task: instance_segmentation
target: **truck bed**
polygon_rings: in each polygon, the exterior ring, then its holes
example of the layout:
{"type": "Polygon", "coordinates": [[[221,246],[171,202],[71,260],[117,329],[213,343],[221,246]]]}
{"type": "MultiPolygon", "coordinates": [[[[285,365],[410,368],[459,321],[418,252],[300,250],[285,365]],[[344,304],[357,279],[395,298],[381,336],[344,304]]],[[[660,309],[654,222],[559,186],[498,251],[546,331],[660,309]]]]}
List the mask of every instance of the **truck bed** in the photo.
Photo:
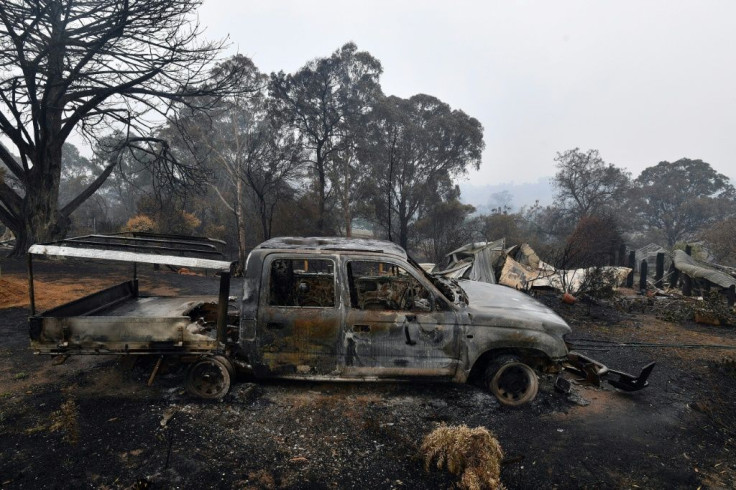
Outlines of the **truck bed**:
{"type": "Polygon", "coordinates": [[[99,311],[92,314],[92,316],[100,316],[115,317],[119,316],[136,317],[174,317],[189,316],[190,312],[200,305],[207,303],[216,303],[217,298],[212,296],[181,296],[173,297],[145,296],[126,299],[107,308],[99,311]]]}
{"type": "Polygon", "coordinates": [[[179,296],[175,297],[139,296],[136,281],[129,281],[60,306],[29,319],[32,349],[37,353],[50,354],[108,354],[115,353],[138,354],[183,354],[208,352],[217,349],[214,328],[213,320],[216,316],[217,297],[209,296],[179,296]]]}

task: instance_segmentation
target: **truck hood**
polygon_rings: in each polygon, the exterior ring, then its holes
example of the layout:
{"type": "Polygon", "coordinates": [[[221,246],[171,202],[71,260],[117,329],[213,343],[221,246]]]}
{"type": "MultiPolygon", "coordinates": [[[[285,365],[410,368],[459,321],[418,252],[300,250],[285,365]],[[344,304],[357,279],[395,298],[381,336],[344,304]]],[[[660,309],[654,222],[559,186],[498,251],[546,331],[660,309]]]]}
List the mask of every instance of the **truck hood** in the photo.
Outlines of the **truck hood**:
{"type": "Polygon", "coordinates": [[[569,325],[559,316],[550,309],[528,295],[505,286],[467,280],[463,280],[458,283],[465,292],[468,298],[468,305],[466,310],[470,317],[472,326],[481,326],[508,327],[541,331],[557,336],[561,336],[571,331],[569,325]]]}

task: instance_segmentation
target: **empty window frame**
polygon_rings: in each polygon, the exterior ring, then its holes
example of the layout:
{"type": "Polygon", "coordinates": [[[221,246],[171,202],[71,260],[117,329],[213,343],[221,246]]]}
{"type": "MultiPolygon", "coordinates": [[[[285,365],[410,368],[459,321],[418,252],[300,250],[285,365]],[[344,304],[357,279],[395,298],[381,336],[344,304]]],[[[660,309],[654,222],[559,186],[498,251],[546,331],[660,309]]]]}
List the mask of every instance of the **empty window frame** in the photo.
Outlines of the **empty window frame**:
{"type": "Polygon", "coordinates": [[[271,262],[270,275],[269,304],[275,306],[304,307],[335,307],[336,302],[335,291],[335,269],[333,260],[325,259],[279,258],[271,262]]]}
{"type": "Polygon", "coordinates": [[[431,311],[431,295],[422,284],[402,267],[394,264],[376,261],[351,261],[347,264],[350,287],[351,308],[366,310],[427,311],[431,311]]]}

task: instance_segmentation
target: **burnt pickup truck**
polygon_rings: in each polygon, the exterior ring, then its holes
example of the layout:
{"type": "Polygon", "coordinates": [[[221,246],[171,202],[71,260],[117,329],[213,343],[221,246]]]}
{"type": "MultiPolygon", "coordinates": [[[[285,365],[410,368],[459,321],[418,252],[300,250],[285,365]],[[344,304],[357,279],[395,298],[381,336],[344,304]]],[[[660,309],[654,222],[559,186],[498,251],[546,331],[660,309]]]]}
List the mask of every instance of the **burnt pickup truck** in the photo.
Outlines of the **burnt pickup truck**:
{"type": "Polygon", "coordinates": [[[259,245],[250,253],[245,267],[242,296],[233,301],[229,297],[231,262],[211,257],[217,253],[213,242],[205,239],[130,234],[78,237],[51,244],[32,246],[28,253],[31,300],[30,334],[32,350],[45,355],[108,354],[175,356],[189,365],[184,386],[191,395],[207,398],[223,398],[238,373],[258,378],[273,377],[325,380],[438,379],[465,382],[473,379],[483,384],[505,405],[521,405],[533,399],[538,391],[538,372],[559,372],[564,366],[584,377],[597,378],[605,374],[617,374],[616,387],[631,391],[643,388],[653,363],[636,376],[612,370],[584,356],[569,352],[564,338],[571,330],[563,319],[527,295],[503,286],[464,280],[448,280],[428,274],[399,247],[388,241],[338,238],[274,238],[259,245]],[[132,262],[133,279],[37,315],[34,309],[33,258],[37,256],[57,256],[132,262]],[[136,272],[138,264],[157,264],[215,271],[221,279],[218,297],[190,296],[165,297],[140,294],[136,272]]]}

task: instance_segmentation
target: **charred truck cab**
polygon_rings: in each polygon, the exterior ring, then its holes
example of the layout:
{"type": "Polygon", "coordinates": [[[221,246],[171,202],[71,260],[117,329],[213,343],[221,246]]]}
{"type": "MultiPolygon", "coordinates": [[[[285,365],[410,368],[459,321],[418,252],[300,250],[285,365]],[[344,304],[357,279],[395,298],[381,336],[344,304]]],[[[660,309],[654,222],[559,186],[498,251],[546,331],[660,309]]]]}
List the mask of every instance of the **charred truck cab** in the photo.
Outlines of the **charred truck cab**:
{"type": "MultiPolygon", "coordinates": [[[[571,329],[562,318],[525,294],[503,286],[463,280],[447,280],[427,274],[399,246],[387,241],[338,238],[275,238],[254,248],[247,260],[238,317],[228,313],[229,263],[199,263],[221,271],[220,299],[190,298],[173,305],[160,299],[143,301],[137,297],[137,282],[118,286],[30,318],[32,347],[41,353],[144,353],[179,356],[184,360],[193,360],[186,378],[187,391],[198,396],[215,399],[225,395],[237,371],[259,378],[272,377],[330,380],[345,379],[362,380],[431,378],[465,382],[472,379],[482,382],[504,404],[521,405],[535,398],[538,386],[537,371],[558,371],[566,364],[585,376],[606,374],[607,367],[579,355],[569,355],[564,337],[571,329]],[[197,330],[192,310],[207,304],[215,304],[217,329],[197,330]],[[162,306],[145,308],[144,303],[162,306]]],[[[157,263],[181,262],[182,257],[164,262],[158,257],[109,255],[76,249],[72,252],[79,256],[157,263]]],[[[625,389],[638,389],[646,385],[646,376],[633,377],[616,371],[625,389]]],[[[74,256],[70,251],[34,245],[30,253],[74,256]]]]}

